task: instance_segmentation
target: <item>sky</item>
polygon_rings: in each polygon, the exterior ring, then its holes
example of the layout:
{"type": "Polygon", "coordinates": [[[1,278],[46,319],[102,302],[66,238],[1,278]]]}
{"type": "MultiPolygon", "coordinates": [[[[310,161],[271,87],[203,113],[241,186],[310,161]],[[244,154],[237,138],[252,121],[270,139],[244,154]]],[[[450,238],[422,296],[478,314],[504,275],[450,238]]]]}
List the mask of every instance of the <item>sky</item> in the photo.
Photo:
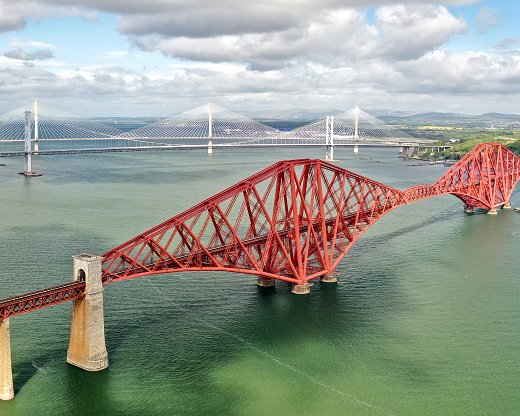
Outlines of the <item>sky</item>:
{"type": "Polygon", "coordinates": [[[389,0],[80,0],[0,0],[0,114],[37,99],[49,105],[83,116],[169,116],[201,105],[211,100],[236,112],[268,110],[275,114],[291,109],[330,110],[347,110],[357,105],[362,108],[420,112],[435,111],[475,114],[496,112],[520,114],[520,2],[516,0],[421,0],[396,2],[389,0]]]}

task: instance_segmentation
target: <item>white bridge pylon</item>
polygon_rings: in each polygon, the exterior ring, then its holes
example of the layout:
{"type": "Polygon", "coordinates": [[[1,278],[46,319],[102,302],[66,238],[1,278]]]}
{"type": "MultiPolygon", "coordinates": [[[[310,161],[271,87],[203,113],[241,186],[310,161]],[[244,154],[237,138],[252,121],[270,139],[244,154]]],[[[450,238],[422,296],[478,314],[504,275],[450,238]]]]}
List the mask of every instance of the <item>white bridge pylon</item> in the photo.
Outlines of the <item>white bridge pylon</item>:
{"type": "Polygon", "coordinates": [[[333,116],[329,116],[294,129],[269,138],[255,139],[236,143],[245,146],[255,144],[259,146],[277,145],[282,146],[323,146],[326,150],[325,160],[334,161],[334,146],[352,146],[355,153],[359,151],[359,145],[366,144],[386,144],[390,145],[411,144],[416,144],[420,142],[427,142],[428,140],[414,138],[408,134],[388,124],[357,107],[347,111],[333,116]]]}
{"type": "Polygon", "coordinates": [[[120,136],[123,131],[93,120],[84,118],[50,106],[35,102],[18,108],[0,116],[0,140],[24,140],[25,113],[28,111],[32,114],[31,121],[33,133],[32,139],[40,139],[47,140],[51,139],[98,138],[111,138],[120,136]]]}
{"type": "Polygon", "coordinates": [[[27,154],[27,146],[24,142],[29,132],[29,138],[34,147],[28,150],[33,153],[98,151],[169,146],[165,144],[145,141],[134,138],[123,138],[124,131],[98,121],[81,117],[39,102],[35,102],[0,115],[0,153],[6,155],[10,153],[18,153],[23,150],[27,154]],[[31,114],[28,118],[27,113],[31,114]]]}
{"type": "Polygon", "coordinates": [[[209,103],[128,132],[124,133],[124,137],[154,138],[167,140],[178,139],[251,139],[257,138],[262,139],[279,136],[281,132],[274,128],[210,102],[209,103]]]}
{"type": "Polygon", "coordinates": [[[417,139],[371,115],[358,107],[349,110],[349,111],[310,123],[290,131],[283,135],[288,139],[308,139],[312,140],[321,139],[325,141],[328,132],[330,131],[334,141],[363,142],[387,142],[396,143],[417,141],[417,139]]]}

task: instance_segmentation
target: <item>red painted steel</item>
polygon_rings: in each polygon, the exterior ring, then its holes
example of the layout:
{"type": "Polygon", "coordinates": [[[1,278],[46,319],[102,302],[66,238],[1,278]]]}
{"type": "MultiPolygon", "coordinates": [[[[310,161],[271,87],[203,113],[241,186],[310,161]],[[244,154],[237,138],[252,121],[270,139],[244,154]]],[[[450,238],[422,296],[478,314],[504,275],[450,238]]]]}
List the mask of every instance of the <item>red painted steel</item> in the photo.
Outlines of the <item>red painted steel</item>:
{"type": "Polygon", "coordinates": [[[105,283],[153,274],[186,271],[227,271],[243,273],[301,284],[332,271],[358,238],[382,216],[398,206],[441,194],[454,194],[470,207],[493,209],[507,203],[520,176],[520,158],[501,144],[479,144],[432,185],[417,186],[401,191],[328,163],[318,160],[297,160],[280,162],[248,178],[108,252],[103,255],[103,278],[105,283]]]}
{"type": "MultiPolygon", "coordinates": [[[[520,158],[499,143],[479,144],[432,185],[417,186],[401,191],[323,161],[305,159],[279,162],[242,181],[109,251],[103,255],[103,283],[107,283],[154,274],[190,271],[223,271],[243,273],[301,284],[333,271],[358,238],[381,217],[395,208],[418,200],[444,194],[454,194],[469,207],[495,209],[507,203],[520,177],[520,158]]],[[[84,283],[70,283],[0,301],[0,319],[83,297],[84,283]]]]}
{"type": "Polygon", "coordinates": [[[85,288],[85,282],[72,282],[64,284],[4,299],[0,301],[0,320],[32,311],[55,305],[61,303],[74,300],[83,297],[85,288]]]}
{"type": "Polygon", "coordinates": [[[194,270],[233,271],[298,283],[302,283],[333,270],[350,246],[368,226],[391,209],[406,202],[400,191],[319,160],[296,160],[280,162],[244,180],[103,255],[103,279],[107,282],[152,274],[194,270]]]}
{"type": "Polygon", "coordinates": [[[504,146],[497,143],[483,143],[477,145],[458,162],[453,166],[431,186],[416,186],[403,191],[408,203],[416,200],[443,194],[453,194],[462,200],[467,206],[472,208],[495,209],[509,202],[512,193],[520,177],[520,158],[504,146]]]}

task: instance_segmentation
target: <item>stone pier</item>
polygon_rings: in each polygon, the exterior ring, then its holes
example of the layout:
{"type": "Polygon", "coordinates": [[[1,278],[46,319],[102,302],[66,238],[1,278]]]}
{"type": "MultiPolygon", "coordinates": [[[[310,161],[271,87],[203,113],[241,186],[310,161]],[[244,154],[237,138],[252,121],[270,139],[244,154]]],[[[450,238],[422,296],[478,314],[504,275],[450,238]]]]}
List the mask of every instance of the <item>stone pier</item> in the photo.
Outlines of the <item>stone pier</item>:
{"type": "Polygon", "coordinates": [[[305,283],[301,284],[293,284],[291,290],[291,291],[293,294],[302,295],[309,294],[310,292],[310,287],[309,283],[305,283]]]}
{"type": "Polygon", "coordinates": [[[270,278],[260,277],[258,277],[257,284],[260,287],[274,287],[275,285],[275,280],[270,278]]]}
{"type": "Polygon", "coordinates": [[[11,358],[10,335],[10,328],[9,319],[0,320],[0,400],[10,400],[14,398],[14,391],[12,373],[11,358]]]}
{"type": "Polygon", "coordinates": [[[338,277],[338,273],[333,271],[321,276],[319,280],[323,283],[337,283],[338,277]]]}
{"type": "Polygon", "coordinates": [[[474,214],[474,208],[471,206],[465,205],[464,209],[464,213],[469,214],[474,214]]]}
{"type": "Polygon", "coordinates": [[[81,254],[73,257],[74,281],[81,280],[86,282],[85,297],[74,301],[73,308],[70,341],[67,356],[68,363],[88,371],[99,371],[108,367],[108,356],[105,345],[103,299],[103,289],[101,277],[101,265],[102,257],[85,254],[81,254]]]}
{"type": "Polygon", "coordinates": [[[487,214],[490,215],[497,215],[498,213],[496,209],[491,209],[487,211],[487,214]]]}
{"type": "Polygon", "coordinates": [[[506,203],[501,207],[504,209],[512,209],[512,207],[511,203],[508,202],[506,203]]]}

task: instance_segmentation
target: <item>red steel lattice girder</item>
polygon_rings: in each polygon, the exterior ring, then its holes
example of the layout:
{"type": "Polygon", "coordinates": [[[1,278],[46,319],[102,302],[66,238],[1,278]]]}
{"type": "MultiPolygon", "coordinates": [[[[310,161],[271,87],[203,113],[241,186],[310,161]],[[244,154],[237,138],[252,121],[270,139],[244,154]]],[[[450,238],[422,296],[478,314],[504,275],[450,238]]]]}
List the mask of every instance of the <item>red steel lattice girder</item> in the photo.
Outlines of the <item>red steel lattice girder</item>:
{"type": "Polygon", "coordinates": [[[373,222],[392,209],[406,202],[401,191],[319,160],[297,160],[280,162],[201,203],[103,255],[103,279],[107,282],[153,274],[192,270],[231,271],[278,279],[300,284],[333,270],[351,245],[373,222]]]}
{"type": "Polygon", "coordinates": [[[81,298],[84,294],[85,286],[85,282],[71,282],[60,285],[25,294],[4,299],[0,301],[0,320],[32,311],[81,298]]]}
{"type": "Polygon", "coordinates": [[[520,159],[501,144],[479,144],[432,185],[417,186],[401,191],[319,160],[300,160],[280,162],[260,172],[104,254],[103,279],[108,282],[153,274],[193,270],[231,271],[278,279],[300,284],[332,271],[361,234],[383,215],[400,205],[442,194],[454,194],[468,206],[493,209],[507,203],[520,176],[520,159]]]}
{"type": "Polygon", "coordinates": [[[520,158],[514,153],[501,144],[497,143],[483,143],[477,145],[443,175],[432,185],[415,186],[403,191],[408,203],[421,199],[444,194],[453,194],[463,201],[466,206],[474,208],[494,209],[508,203],[512,193],[520,177],[520,158]]]}
{"type": "Polygon", "coordinates": [[[518,156],[501,144],[490,144],[484,143],[478,145],[439,179],[434,185],[438,194],[449,193],[459,197],[467,206],[488,209],[494,209],[508,203],[512,193],[520,176],[520,160],[518,156]]]}
{"type": "MultiPolygon", "coordinates": [[[[358,238],[381,217],[398,206],[442,194],[454,194],[470,207],[494,209],[507,203],[520,177],[520,158],[499,143],[484,143],[476,146],[432,185],[415,186],[402,191],[322,161],[305,159],[279,162],[242,181],[109,251],[103,255],[103,283],[108,283],[148,275],[186,271],[223,271],[244,273],[300,284],[333,271],[358,238]]],[[[84,283],[73,282],[0,301],[0,320],[16,315],[83,297],[84,283]]]]}

